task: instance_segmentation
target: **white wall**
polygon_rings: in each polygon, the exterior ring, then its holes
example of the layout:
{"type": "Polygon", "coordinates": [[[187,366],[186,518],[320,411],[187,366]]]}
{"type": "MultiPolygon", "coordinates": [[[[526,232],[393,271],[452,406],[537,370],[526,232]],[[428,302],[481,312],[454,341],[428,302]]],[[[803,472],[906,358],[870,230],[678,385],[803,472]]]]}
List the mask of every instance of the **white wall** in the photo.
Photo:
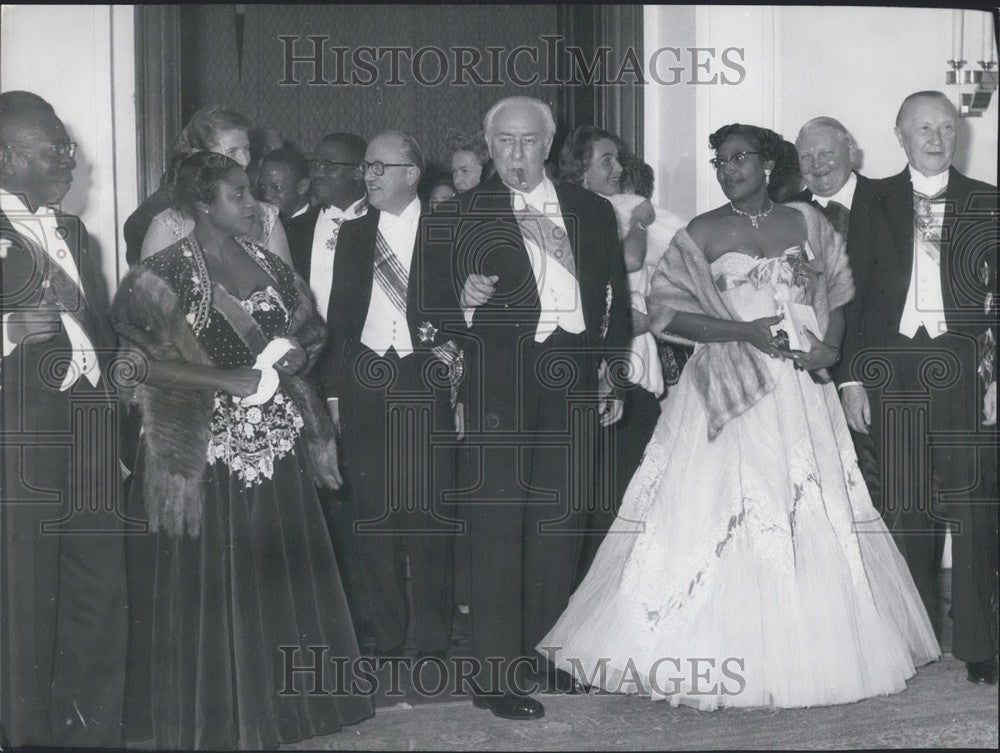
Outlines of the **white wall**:
{"type": "MultiPolygon", "coordinates": [[[[646,155],[656,155],[656,182],[669,187],[667,207],[685,216],[705,211],[726,201],[706,161],[712,156],[707,143],[708,135],[724,124],[737,121],[767,126],[793,141],[802,122],[822,114],[838,118],[853,132],[865,156],[862,172],[870,177],[887,177],[905,167],[905,156],[892,130],[901,99],[913,91],[932,88],[946,92],[957,106],[960,92],[973,92],[974,86],[945,86],[944,77],[951,54],[952,13],[951,9],[763,6],[646,6],[646,61],[659,46],[744,48],[746,76],[738,85],[690,85],[666,87],[650,81],[645,90],[647,106],[646,155]],[[686,213],[687,201],[676,196],[694,196],[694,206],[686,213]],[[687,159],[693,150],[691,168],[676,155],[687,159]],[[662,125],[671,122],[670,135],[662,125]]],[[[971,177],[997,184],[998,94],[994,94],[988,110],[981,118],[963,118],[956,166],[971,177]]],[[[982,55],[982,12],[965,11],[965,57],[973,68],[982,55]]]]}
{"type": "Polygon", "coordinates": [[[137,203],[136,144],[133,7],[100,5],[34,6],[4,4],[0,22],[0,90],[24,89],[37,93],[51,103],[78,147],[73,184],[63,203],[65,211],[80,215],[90,231],[92,248],[100,252],[103,272],[111,290],[116,286],[124,250],[120,228],[137,203]]]}
{"type": "MultiPolygon", "coordinates": [[[[658,84],[650,78],[644,89],[644,158],[654,169],[656,176],[653,202],[688,220],[695,215],[697,204],[694,188],[699,167],[696,163],[695,146],[699,138],[708,139],[697,133],[693,115],[696,105],[696,87],[685,83],[687,75],[678,84],[658,84]]],[[[644,6],[644,47],[647,64],[656,49],[667,47],[682,49],[692,45],[695,35],[695,6],[644,6]]],[[[673,77],[667,69],[677,64],[671,54],[663,53],[656,64],[661,80],[670,81],[673,77]]]]}
{"type": "MultiPolygon", "coordinates": [[[[907,162],[892,129],[901,99],[915,90],[934,89],[945,92],[957,106],[960,92],[972,93],[974,86],[945,86],[946,61],[951,58],[952,13],[951,9],[834,7],[782,7],[782,25],[779,46],[785,57],[776,111],[775,128],[792,139],[800,126],[808,119],[821,114],[836,117],[851,131],[866,155],[861,172],[871,177],[883,177],[900,172],[907,162]],[[850,55],[839,54],[834,45],[821,43],[825,40],[847,39],[850,55]]],[[[998,94],[994,94],[988,110],[979,118],[962,118],[961,139],[954,164],[964,174],[997,185],[998,94]]],[[[981,22],[992,18],[985,12],[965,11],[965,57],[975,69],[981,56],[981,22]]]]}

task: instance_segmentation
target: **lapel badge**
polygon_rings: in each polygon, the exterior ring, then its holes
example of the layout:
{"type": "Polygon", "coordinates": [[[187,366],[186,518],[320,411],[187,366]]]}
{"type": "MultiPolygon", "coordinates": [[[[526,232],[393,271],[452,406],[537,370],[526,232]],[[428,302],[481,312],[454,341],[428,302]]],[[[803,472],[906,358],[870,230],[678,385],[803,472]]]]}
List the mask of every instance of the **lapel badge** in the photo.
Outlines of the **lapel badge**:
{"type": "Polygon", "coordinates": [[[424,321],[417,329],[421,343],[433,343],[439,330],[429,321],[424,321]]]}
{"type": "Polygon", "coordinates": [[[989,287],[991,280],[991,270],[988,261],[984,260],[983,261],[978,271],[979,273],[979,279],[982,285],[989,287]]]}

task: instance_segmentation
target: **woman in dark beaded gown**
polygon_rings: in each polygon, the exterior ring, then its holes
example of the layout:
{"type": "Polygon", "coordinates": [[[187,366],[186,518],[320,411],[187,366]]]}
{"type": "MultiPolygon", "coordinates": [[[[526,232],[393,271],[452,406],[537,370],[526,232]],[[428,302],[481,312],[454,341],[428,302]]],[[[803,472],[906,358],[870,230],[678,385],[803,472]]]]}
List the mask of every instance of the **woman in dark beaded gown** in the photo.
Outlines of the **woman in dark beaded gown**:
{"type": "Polygon", "coordinates": [[[130,670],[149,674],[152,733],[155,747],[166,749],[261,749],[329,733],[372,716],[372,700],[340,685],[335,662],[356,661],[359,652],[334,555],[313,482],[338,483],[332,427],[313,391],[296,374],[306,368],[321,346],[323,328],[311,299],[286,265],[263,248],[241,239],[255,215],[245,172],[225,156],[200,152],[185,159],[178,173],[178,205],[196,218],[195,232],[140,264],[122,283],[111,316],[143,378],[134,392],[143,409],[144,431],[132,494],[141,495],[155,541],[155,579],[147,586],[153,602],[150,661],[130,670]],[[322,695],[310,694],[315,676],[299,671],[286,686],[289,666],[308,666],[323,663],[322,695]]]}

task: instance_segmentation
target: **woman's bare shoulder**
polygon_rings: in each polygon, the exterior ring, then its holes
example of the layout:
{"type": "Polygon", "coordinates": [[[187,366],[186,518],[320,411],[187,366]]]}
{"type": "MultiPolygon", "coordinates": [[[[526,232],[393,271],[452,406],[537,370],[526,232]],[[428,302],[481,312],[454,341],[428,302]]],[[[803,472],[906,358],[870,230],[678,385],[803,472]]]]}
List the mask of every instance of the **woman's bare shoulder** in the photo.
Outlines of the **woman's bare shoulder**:
{"type": "Polygon", "coordinates": [[[708,246],[715,233],[718,233],[719,221],[723,218],[729,216],[729,212],[720,207],[701,214],[692,219],[687,226],[687,230],[693,241],[704,250],[708,246]]]}

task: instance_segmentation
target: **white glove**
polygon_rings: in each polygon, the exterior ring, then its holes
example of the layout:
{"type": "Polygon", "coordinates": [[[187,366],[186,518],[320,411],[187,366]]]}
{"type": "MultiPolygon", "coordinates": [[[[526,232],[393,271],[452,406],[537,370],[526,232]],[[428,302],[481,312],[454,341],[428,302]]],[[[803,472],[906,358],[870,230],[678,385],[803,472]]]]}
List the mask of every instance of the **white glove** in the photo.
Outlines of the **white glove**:
{"type": "Polygon", "coordinates": [[[264,404],[273,397],[279,385],[280,378],[278,372],[272,367],[292,348],[292,344],[285,338],[276,338],[267,344],[263,351],[258,355],[252,368],[261,371],[261,376],[257,390],[254,394],[239,400],[239,404],[245,406],[254,406],[264,404]]]}

